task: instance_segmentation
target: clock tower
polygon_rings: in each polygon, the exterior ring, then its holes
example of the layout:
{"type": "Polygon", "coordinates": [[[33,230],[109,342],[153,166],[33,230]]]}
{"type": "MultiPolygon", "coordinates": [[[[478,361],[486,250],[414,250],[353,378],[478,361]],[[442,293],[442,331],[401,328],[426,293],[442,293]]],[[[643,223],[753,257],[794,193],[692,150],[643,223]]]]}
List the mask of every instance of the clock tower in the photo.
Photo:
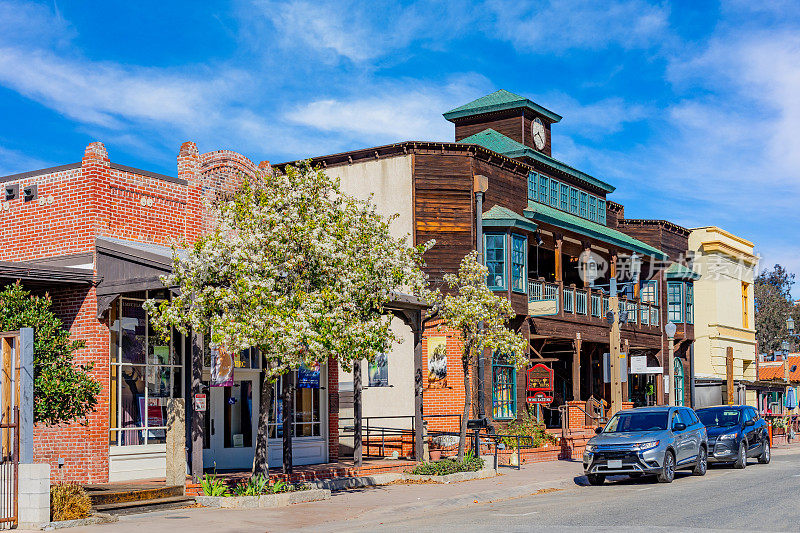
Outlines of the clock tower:
{"type": "Polygon", "coordinates": [[[459,141],[489,129],[493,130],[535,151],[551,156],[551,125],[560,121],[562,117],[524,97],[503,90],[502,89],[444,113],[444,117],[455,124],[455,141],[459,141]]]}

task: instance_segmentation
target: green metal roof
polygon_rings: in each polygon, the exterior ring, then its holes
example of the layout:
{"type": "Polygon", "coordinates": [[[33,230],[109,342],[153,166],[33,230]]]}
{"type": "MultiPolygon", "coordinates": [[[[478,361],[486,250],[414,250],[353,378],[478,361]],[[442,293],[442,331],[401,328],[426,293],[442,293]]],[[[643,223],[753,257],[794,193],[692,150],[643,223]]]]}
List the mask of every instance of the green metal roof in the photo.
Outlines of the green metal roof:
{"type": "Polygon", "coordinates": [[[468,144],[475,144],[496,152],[511,158],[528,157],[572,176],[609,193],[614,191],[615,187],[574,168],[564,163],[520,143],[490,128],[488,128],[480,132],[460,140],[459,143],[468,144]]]}
{"type": "Polygon", "coordinates": [[[532,232],[536,231],[538,226],[531,220],[511,210],[501,206],[496,205],[482,215],[482,222],[484,227],[514,227],[526,230],[532,232]]]}
{"type": "Polygon", "coordinates": [[[673,263],[666,269],[666,279],[671,280],[696,280],[700,279],[701,275],[690,268],[678,263],[673,263]]]}
{"type": "Polygon", "coordinates": [[[583,235],[649,256],[653,256],[657,259],[665,260],[669,257],[662,251],[626,234],[595,222],[584,219],[572,214],[529,200],[528,206],[524,213],[528,217],[538,222],[543,222],[564,228],[579,234],[583,235]]]}
{"type": "Polygon", "coordinates": [[[520,108],[527,108],[544,116],[553,122],[557,122],[561,120],[561,116],[535,103],[528,99],[502,89],[497,91],[449,111],[443,114],[444,118],[450,121],[461,118],[485,113],[520,108]]]}

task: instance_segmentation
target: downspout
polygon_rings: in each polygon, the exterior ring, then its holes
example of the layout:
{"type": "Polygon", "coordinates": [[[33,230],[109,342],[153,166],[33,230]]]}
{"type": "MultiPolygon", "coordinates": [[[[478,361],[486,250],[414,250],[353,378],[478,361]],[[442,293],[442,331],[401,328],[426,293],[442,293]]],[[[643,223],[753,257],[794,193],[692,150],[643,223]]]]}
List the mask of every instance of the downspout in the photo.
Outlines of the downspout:
{"type": "MultiPolygon", "coordinates": [[[[483,245],[482,214],[484,193],[488,188],[488,178],[480,175],[475,175],[473,179],[473,191],[475,196],[476,206],[476,249],[478,253],[478,262],[482,265],[484,264],[483,245]]],[[[483,418],[485,415],[485,370],[484,353],[478,355],[477,366],[477,380],[478,384],[477,389],[477,418],[483,418]]],[[[478,327],[482,330],[482,322],[478,327]]]]}

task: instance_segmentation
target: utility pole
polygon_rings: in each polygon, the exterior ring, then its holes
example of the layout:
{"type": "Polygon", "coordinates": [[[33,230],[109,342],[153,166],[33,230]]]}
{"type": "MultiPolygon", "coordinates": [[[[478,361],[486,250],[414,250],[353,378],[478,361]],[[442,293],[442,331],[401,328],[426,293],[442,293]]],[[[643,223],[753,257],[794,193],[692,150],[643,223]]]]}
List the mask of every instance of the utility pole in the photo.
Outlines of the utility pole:
{"type": "Polygon", "coordinates": [[[611,397],[610,416],[622,409],[622,401],[620,373],[621,360],[620,339],[620,324],[619,301],[617,294],[617,289],[616,278],[610,278],[610,285],[609,310],[613,315],[613,320],[611,324],[610,336],[609,340],[610,348],[611,397]]]}
{"type": "Polygon", "coordinates": [[[665,325],[664,330],[668,338],[668,373],[669,377],[668,400],[668,405],[672,406],[676,405],[675,377],[674,374],[674,338],[677,328],[673,322],[669,322],[665,325]]]}

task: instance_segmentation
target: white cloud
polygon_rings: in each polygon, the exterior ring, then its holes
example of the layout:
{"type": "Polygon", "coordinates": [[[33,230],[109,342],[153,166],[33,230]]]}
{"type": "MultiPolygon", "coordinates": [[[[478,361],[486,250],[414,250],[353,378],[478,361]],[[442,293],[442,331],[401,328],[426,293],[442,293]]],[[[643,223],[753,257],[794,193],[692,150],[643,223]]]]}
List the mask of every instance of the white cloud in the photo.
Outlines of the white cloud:
{"type": "Polygon", "coordinates": [[[453,140],[453,126],[442,118],[441,113],[488,92],[490,82],[481,76],[470,75],[460,77],[447,84],[424,83],[411,80],[399,80],[391,85],[366,91],[374,96],[357,95],[339,98],[322,98],[296,107],[287,112],[286,117],[291,122],[326,132],[345,135],[350,138],[372,144],[410,140],[453,140]]]}
{"type": "Polygon", "coordinates": [[[25,154],[19,151],[0,146],[0,176],[4,176],[17,173],[24,172],[35,169],[46,168],[53,165],[36,157],[25,154]]]}
{"type": "Polygon", "coordinates": [[[486,4],[488,12],[493,18],[493,24],[488,25],[488,31],[497,32],[497,36],[513,43],[518,50],[530,53],[557,53],[572,49],[600,50],[612,45],[618,45],[626,49],[647,48],[660,44],[668,28],[668,9],[638,0],[618,0],[603,2],[595,2],[591,0],[573,0],[527,1],[510,2],[503,0],[489,0],[486,4]]]}

